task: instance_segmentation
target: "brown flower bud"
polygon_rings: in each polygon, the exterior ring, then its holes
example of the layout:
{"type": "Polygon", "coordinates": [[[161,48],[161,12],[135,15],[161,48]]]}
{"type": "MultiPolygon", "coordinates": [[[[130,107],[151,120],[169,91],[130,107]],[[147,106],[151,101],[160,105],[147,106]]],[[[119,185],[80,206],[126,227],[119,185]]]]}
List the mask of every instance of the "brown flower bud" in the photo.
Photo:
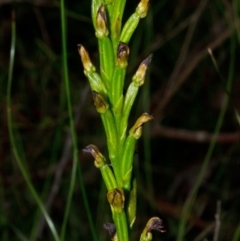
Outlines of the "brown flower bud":
{"type": "Polygon", "coordinates": [[[95,91],[93,91],[92,94],[94,102],[94,106],[95,105],[98,112],[102,114],[106,112],[108,110],[109,106],[109,105],[99,93],[95,91]]]}
{"type": "Polygon", "coordinates": [[[152,233],[151,233],[153,230],[158,231],[162,233],[166,231],[163,228],[162,224],[162,220],[161,219],[157,217],[154,217],[150,219],[147,223],[141,235],[140,241],[151,241],[152,239],[152,233]]]}
{"type": "Polygon", "coordinates": [[[96,35],[98,38],[102,38],[108,36],[109,32],[107,26],[107,21],[106,6],[107,5],[103,4],[98,8],[96,22],[96,35]]]}
{"type": "Polygon", "coordinates": [[[143,84],[145,79],[146,73],[148,66],[150,63],[152,59],[153,54],[152,56],[152,54],[150,55],[144,60],[143,60],[135,74],[132,79],[134,83],[138,86],[144,85],[143,84]]]}
{"type": "Polygon", "coordinates": [[[125,198],[124,194],[123,189],[119,188],[114,188],[116,189],[110,190],[107,194],[107,198],[109,203],[112,207],[114,211],[118,213],[122,212],[122,210],[124,207],[125,198]]]}
{"type": "Polygon", "coordinates": [[[82,151],[86,153],[90,153],[94,158],[95,159],[94,163],[97,168],[99,168],[105,164],[106,162],[105,157],[101,154],[99,150],[95,145],[91,144],[89,145],[82,150],[82,151]]]}
{"type": "Polygon", "coordinates": [[[128,58],[130,51],[130,50],[127,44],[126,44],[122,42],[121,41],[118,45],[117,52],[117,65],[121,68],[126,68],[128,64],[128,58]]]}
{"type": "Polygon", "coordinates": [[[94,71],[96,70],[94,65],[93,65],[91,61],[88,53],[84,47],[82,47],[84,46],[80,44],[76,45],[78,46],[78,51],[80,55],[83,65],[85,73],[89,73],[94,71]]]}
{"type": "Polygon", "coordinates": [[[147,122],[153,119],[153,117],[147,113],[142,114],[140,117],[139,117],[134,125],[130,130],[129,132],[135,139],[139,139],[142,133],[142,125],[147,122]]]}

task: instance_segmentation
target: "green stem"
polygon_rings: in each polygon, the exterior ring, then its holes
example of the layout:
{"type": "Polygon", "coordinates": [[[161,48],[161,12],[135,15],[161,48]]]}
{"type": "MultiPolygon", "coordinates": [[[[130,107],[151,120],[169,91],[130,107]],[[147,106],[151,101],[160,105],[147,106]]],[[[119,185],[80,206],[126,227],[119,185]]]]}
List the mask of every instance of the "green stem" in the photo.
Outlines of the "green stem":
{"type": "Polygon", "coordinates": [[[122,213],[117,213],[113,212],[113,219],[116,226],[117,235],[118,239],[118,241],[127,241],[129,240],[128,236],[128,232],[127,221],[126,216],[124,211],[120,212],[122,213]]]}
{"type": "MultiPolygon", "coordinates": [[[[61,16],[61,20],[62,40],[62,44],[63,66],[63,73],[65,86],[67,103],[71,133],[73,142],[73,163],[70,183],[66,206],[65,210],[64,217],[61,229],[61,241],[65,240],[66,231],[66,227],[69,215],[71,203],[75,185],[76,179],[77,165],[79,161],[78,156],[77,138],[76,136],[72,111],[72,107],[70,95],[69,78],[67,60],[67,46],[66,35],[67,37],[66,30],[66,17],[65,13],[64,0],[61,0],[60,10],[61,16]]],[[[89,206],[88,208],[87,202],[83,203],[85,204],[86,210],[88,210],[88,214],[89,222],[92,223],[92,219],[89,210],[89,206]]],[[[87,197],[86,196],[85,189],[82,182],[84,182],[80,178],[80,183],[83,196],[87,197]]],[[[97,241],[96,233],[94,229],[93,224],[91,227],[92,231],[93,239],[97,241]]],[[[79,171],[81,177],[81,173],[80,164],[79,166],[79,171]]]]}
{"type": "Polygon", "coordinates": [[[91,211],[87,197],[87,196],[84,184],[82,174],[81,167],[82,166],[78,165],[78,177],[81,190],[82,194],[83,200],[84,205],[87,216],[91,232],[93,240],[95,241],[99,240],[98,239],[96,231],[93,220],[92,216],[91,211]]]}

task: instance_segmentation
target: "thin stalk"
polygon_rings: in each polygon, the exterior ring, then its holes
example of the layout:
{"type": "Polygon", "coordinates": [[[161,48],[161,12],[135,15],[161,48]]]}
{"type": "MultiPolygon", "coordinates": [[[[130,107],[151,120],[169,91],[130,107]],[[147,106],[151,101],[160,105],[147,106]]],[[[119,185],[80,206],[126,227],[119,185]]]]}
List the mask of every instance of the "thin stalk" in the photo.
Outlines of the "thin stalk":
{"type": "MultiPolygon", "coordinates": [[[[49,165],[56,162],[57,158],[57,153],[61,146],[62,130],[64,122],[63,123],[63,118],[60,118],[60,122],[58,127],[54,135],[53,142],[52,150],[51,153],[51,157],[49,161],[49,165]]],[[[38,231],[39,220],[41,220],[42,216],[40,210],[37,210],[34,220],[30,237],[30,240],[33,241],[37,239],[38,231]]],[[[50,177],[46,179],[43,186],[43,190],[41,196],[42,201],[43,199],[44,201],[47,196],[47,193],[49,190],[51,183],[51,179],[50,177]]],[[[61,84],[60,101],[59,111],[59,115],[60,117],[62,112],[63,114],[63,111],[65,103],[65,95],[63,95],[65,91],[64,87],[63,89],[63,84],[61,84]]]]}
{"type": "Polygon", "coordinates": [[[55,227],[42,202],[38,195],[38,194],[31,182],[30,178],[24,165],[20,157],[19,153],[17,149],[16,143],[13,131],[12,115],[11,106],[11,91],[13,76],[14,62],[15,58],[16,36],[15,14],[16,13],[12,12],[12,24],[11,37],[12,35],[11,44],[10,56],[9,71],[8,75],[7,92],[7,118],[9,134],[13,153],[16,159],[19,168],[30,191],[38,206],[42,212],[51,231],[53,235],[55,241],[60,241],[60,239],[57,232],[55,227]]]}
{"type": "Polygon", "coordinates": [[[11,225],[11,228],[15,234],[17,238],[21,241],[29,241],[27,237],[20,231],[22,230],[20,230],[16,227],[13,225],[11,225]]]}
{"type": "Polygon", "coordinates": [[[80,187],[82,191],[82,195],[83,201],[85,208],[85,209],[87,216],[90,228],[93,240],[96,241],[98,240],[97,236],[96,231],[93,220],[91,213],[91,212],[85,188],[82,175],[81,167],[82,166],[78,165],[78,176],[80,187]]]}
{"type": "MultiPolygon", "coordinates": [[[[197,178],[196,182],[187,199],[184,204],[182,212],[180,218],[180,222],[178,232],[177,241],[181,241],[185,239],[184,238],[186,227],[187,221],[189,216],[198,191],[201,184],[209,163],[212,154],[215,146],[216,145],[216,141],[220,131],[224,118],[229,100],[229,96],[230,95],[226,94],[225,95],[222,106],[221,111],[218,118],[214,132],[214,135],[207,152],[197,178]]],[[[227,81],[226,88],[229,93],[230,90],[232,85],[234,69],[235,61],[235,41],[233,37],[231,39],[231,59],[229,68],[229,72],[227,81]]]]}
{"type": "MultiPolygon", "coordinates": [[[[78,160],[78,154],[77,139],[74,126],[74,122],[73,118],[71,100],[70,95],[69,78],[67,60],[67,52],[66,29],[66,18],[65,20],[66,14],[65,16],[64,0],[61,0],[60,5],[61,26],[62,34],[62,46],[63,68],[63,73],[65,86],[67,103],[69,118],[71,132],[73,143],[73,163],[70,183],[66,206],[64,216],[63,223],[61,229],[61,241],[65,240],[66,226],[69,215],[71,203],[75,185],[78,160]]],[[[92,219],[89,208],[87,204],[87,202],[84,202],[90,223],[92,223],[92,219]]],[[[87,197],[86,196],[86,194],[82,179],[83,178],[80,178],[80,184],[83,196],[87,197]]],[[[91,225],[92,229],[92,233],[94,240],[98,240],[96,238],[95,230],[91,225]]],[[[81,173],[80,165],[78,165],[79,167],[79,171],[81,177],[81,173]]]]}

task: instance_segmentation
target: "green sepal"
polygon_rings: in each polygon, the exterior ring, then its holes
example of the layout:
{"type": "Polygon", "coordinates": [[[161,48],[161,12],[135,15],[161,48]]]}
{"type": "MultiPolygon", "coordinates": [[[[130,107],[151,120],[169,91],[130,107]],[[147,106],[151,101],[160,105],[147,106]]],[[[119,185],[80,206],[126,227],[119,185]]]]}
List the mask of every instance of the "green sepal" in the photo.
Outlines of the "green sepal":
{"type": "MultiPolygon", "coordinates": [[[[132,174],[133,166],[131,166],[130,169],[125,172],[123,177],[122,178],[122,182],[121,186],[126,190],[130,190],[131,189],[131,185],[130,182],[131,184],[131,180],[132,174]]],[[[132,164],[132,161],[131,162],[132,164]]]]}
{"type": "Polygon", "coordinates": [[[115,106],[117,101],[118,101],[120,97],[123,93],[124,80],[125,76],[126,70],[118,67],[119,66],[116,66],[113,74],[112,81],[111,93],[110,97],[113,108],[115,106]]]}
{"type": "Polygon", "coordinates": [[[157,217],[154,217],[150,219],[147,223],[141,235],[140,240],[141,241],[151,241],[152,239],[152,233],[151,233],[153,230],[158,231],[162,233],[166,231],[163,228],[162,224],[162,220],[161,219],[157,217]]]}
{"type": "Polygon", "coordinates": [[[132,169],[133,162],[134,152],[136,141],[136,139],[131,135],[129,135],[126,140],[122,150],[122,160],[121,167],[122,187],[127,190],[130,190],[130,186],[132,169]]]}
{"type": "Polygon", "coordinates": [[[127,210],[127,215],[128,221],[130,228],[132,228],[136,218],[136,214],[137,200],[137,183],[135,178],[133,181],[131,192],[130,190],[128,205],[127,210]]]}
{"type": "Polygon", "coordinates": [[[116,125],[118,131],[118,133],[120,129],[120,125],[123,111],[123,106],[124,98],[122,94],[121,96],[117,102],[116,103],[114,107],[113,106],[113,111],[115,119],[116,125]]]}
{"type": "Polygon", "coordinates": [[[102,94],[105,96],[108,96],[107,93],[106,87],[104,83],[103,82],[102,78],[100,76],[97,72],[85,73],[85,70],[84,73],[88,79],[88,80],[90,84],[90,86],[92,90],[102,94]]]}
{"type": "Polygon", "coordinates": [[[114,111],[114,115],[117,116],[121,116],[123,111],[123,106],[124,98],[122,94],[120,97],[113,108],[114,111]]]}
{"type": "Polygon", "coordinates": [[[101,53],[100,56],[100,72],[103,80],[104,80],[109,93],[110,89],[112,78],[114,67],[114,58],[112,46],[111,42],[108,36],[98,40],[99,53],[101,53]]]}

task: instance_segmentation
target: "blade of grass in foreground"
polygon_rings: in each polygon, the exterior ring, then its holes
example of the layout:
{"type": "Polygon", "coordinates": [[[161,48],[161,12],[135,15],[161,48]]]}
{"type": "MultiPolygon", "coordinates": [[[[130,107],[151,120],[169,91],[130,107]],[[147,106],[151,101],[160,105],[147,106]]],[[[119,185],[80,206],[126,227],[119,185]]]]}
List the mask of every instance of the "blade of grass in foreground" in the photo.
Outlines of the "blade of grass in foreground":
{"type": "Polygon", "coordinates": [[[79,176],[80,184],[82,192],[84,199],[84,203],[88,218],[89,224],[90,224],[91,232],[95,241],[97,240],[96,232],[95,231],[90,210],[86,196],[86,194],[83,182],[82,177],[80,166],[81,165],[76,165],[78,164],[78,152],[76,132],[75,132],[71,101],[69,82],[69,78],[67,62],[67,51],[66,30],[65,7],[64,0],[61,0],[60,7],[61,26],[62,34],[62,46],[63,68],[63,75],[65,86],[67,102],[68,112],[71,132],[72,136],[73,144],[73,163],[69,190],[67,198],[67,202],[65,210],[63,223],[61,229],[61,241],[65,240],[66,228],[67,222],[69,215],[71,203],[75,185],[76,179],[77,166],[78,166],[79,170],[79,176]]]}
{"type": "Polygon", "coordinates": [[[43,214],[54,237],[54,241],[60,241],[60,239],[53,223],[36,191],[30,180],[29,176],[23,163],[18,152],[15,139],[13,132],[12,118],[11,107],[11,91],[13,75],[14,63],[15,56],[16,40],[16,31],[15,14],[16,13],[12,12],[12,28],[11,35],[12,37],[11,42],[10,57],[9,70],[7,88],[7,118],[10,140],[14,156],[16,159],[19,168],[30,191],[39,207],[43,214]]]}

